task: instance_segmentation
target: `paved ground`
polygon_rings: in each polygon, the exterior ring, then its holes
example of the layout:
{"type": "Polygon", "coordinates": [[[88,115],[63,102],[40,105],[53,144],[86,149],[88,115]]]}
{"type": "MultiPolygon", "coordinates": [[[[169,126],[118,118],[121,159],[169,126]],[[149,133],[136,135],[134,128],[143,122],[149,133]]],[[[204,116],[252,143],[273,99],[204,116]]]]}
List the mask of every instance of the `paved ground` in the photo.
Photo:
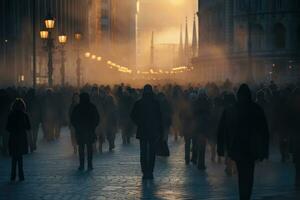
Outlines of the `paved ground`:
{"type": "MultiPolygon", "coordinates": [[[[237,199],[237,181],[236,177],[227,177],[224,173],[224,166],[207,161],[207,169],[204,173],[199,171],[193,166],[185,166],[183,159],[183,141],[176,142],[170,141],[171,157],[167,159],[159,158],[156,165],[155,177],[154,181],[142,182],[138,156],[139,152],[137,143],[127,146],[121,145],[118,138],[116,151],[110,153],[106,151],[102,154],[96,154],[94,161],[94,170],[91,172],[77,172],[77,157],[73,155],[67,130],[64,130],[60,139],[58,142],[49,143],[39,142],[39,148],[37,152],[25,157],[25,182],[17,182],[13,183],[9,182],[9,174],[10,162],[9,158],[0,157],[1,166],[0,171],[0,200],[51,200],[106,199],[164,199],[168,200],[179,199],[193,199],[198,200],[202,199],[217,200],[225,199],[232,200],[237,199]]],[[[270,161],[259,164],[256,171],[254,194],[253,199],[272,200],[289,200],[300,199],[300,195],[293,190],[293,178],[294,172],[291,164],[282,164],[278,162],[278,157],[274,153],[270,161]]]]}

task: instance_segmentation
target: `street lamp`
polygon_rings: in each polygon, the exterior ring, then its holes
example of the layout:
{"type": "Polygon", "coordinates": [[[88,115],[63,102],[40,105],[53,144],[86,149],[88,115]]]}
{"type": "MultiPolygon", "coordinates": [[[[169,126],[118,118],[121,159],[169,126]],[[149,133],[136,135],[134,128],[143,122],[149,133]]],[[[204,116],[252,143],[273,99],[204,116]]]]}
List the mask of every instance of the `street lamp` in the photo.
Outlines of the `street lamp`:
{"type": "Polygon", "coordinates": [[[45,30],[41,30],[43,31],[40,31],[40,35],[41,39],[48,39],[49,33],[49,32],[45,30]]]}
{"type": "Polygon", "coordinates": [[[81,40],[82,36],[81,33],[77,32],[74,36],[76,41],[77,41],[76,50],[77,54],[77,58],[76,62],[77,66],[76,72],[77,78],[77,87],[80,88],[81,84],[81,65],[80,50],[79,46],[80,46],[79,44],[81,40]]]}
{"type": "Polygon", "coordinates": [[[48,15],[44,22],[47,29],[48,30],[44,30],[40,31],[40,35],[41,39],[46,40],[46,50],[48,54],[48,83],[49,87],[52,87],[53,85],[53,61],[52,61],[54,45],[54,41],[52,37],[51,36],[51,29],[53,29],[55,25],[55,21],[53,17],[50,16],[52,15],[48,15]]]}
{"type": "Polygon", "coordinates": [[[64,86],[65,84],[65,52],[64,45],[66,44],[67,40],[67,35],[63,34],[58,36],[58,40],[61,45],[60,49],[61,57],[61,70],[60,68],[61,76],[61,85],[64,86]]]}
{"type": "Polygon", "coordinates": [[[55,20],[49,13],[45,20],[44,23],[45,21],[45,25],[47,29],[53,29],[55,25],[55,20]]]}

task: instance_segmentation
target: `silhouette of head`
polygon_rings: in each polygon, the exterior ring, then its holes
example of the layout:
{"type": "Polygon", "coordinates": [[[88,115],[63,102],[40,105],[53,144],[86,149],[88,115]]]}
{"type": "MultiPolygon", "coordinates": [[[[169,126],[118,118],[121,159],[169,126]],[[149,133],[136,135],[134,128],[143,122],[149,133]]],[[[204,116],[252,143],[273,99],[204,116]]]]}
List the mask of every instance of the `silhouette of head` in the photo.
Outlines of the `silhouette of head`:
{"type": "Polygon", "coordinates": [[[88,93],[84,92],[83,91],[80,95],[80,103],[89,103],[90,101],[90,97],[88,93]]]}
{"type": "Polygon", "coordinates": [[[153,90],[151,85],[150,84],[146,84],[144,87],[143,92],[143,96],[149,96],[153,95],[153,90]]]}
{"type": "Polygon", "coordinates": [[[16,111],[21,111],[25,112],[26,110],[26,105],[23,99],[21,98],[16,98],[11,107],[11,111],[13,112],[16,111]]]}
{"type": "Polygon", "coordinates": [[[251,102],[252,97],[251,96],[251,92],[249,86],[246,84],[242,84],[239,89],[237,93],[237,98],[239,103],[247,103],[251,102]]]}

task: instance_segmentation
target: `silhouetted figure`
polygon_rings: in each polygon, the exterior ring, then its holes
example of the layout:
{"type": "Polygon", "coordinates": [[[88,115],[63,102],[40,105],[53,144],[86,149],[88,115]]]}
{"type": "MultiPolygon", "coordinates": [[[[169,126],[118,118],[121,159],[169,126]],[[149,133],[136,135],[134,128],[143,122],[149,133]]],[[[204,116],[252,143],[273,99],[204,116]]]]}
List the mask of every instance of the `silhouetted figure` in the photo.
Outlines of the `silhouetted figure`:
{"type": "Polygon", "coordinates": [[[269,134],[268,127],[264,112],[260,106],[252,101],[251,96],[251,92],[249,88],[246,84],[242,84],[239,89],[237,95],[237,103],[232,106],[225,109],[222,115],[219,126],[218,135],[218,154],[223,157],[226,152],[230,158],[236,162],[239,179],[239,194],[241,200],[250,200],[252,191],[254,175],[255,161],[268,158],[269,150],[269,134]]]}
{"type": "Polygon", "coordinates": [[[41,122],[41,106],[35,91],[34,89],[30,89],[27,93],[25,99],[27,110],[27,112],[29,116],[31,124],[31,130],[29,133],[29,143],[30,151],[32,152],[36,150],[37,148],[37,142],[38,136],[39,126],[41,122]]]}
{"type": "Polygon", "coordinates": [[[6,156],[8,155],[8,142],[9,134],[6,129],[7,119],[7,117],[10,111],[11,98],[9,94],[6,90],[2,89],[0,89],[0,138],[2,142],[2,144],[0,144],[2,154],[6,156]]]}
{"type": "Polygon", "coordinates": [[[71,142],[73,147],[73,150],[74,154],[77,154],[77,147],[76,136],[75,129],[72,124],[71,122],[71,118],[74,108],[79,104],[80,98],[78,93],[74,93],[72,97],[72,101],[71,104],[69,108],[69,126],[71,138],[71,142]]]}
{"type": "Polygon", "coordinates": [[[77,143],[79,147],[79,159],[80,163],[79,170],[83,170],[84,168],[85,156],[85,145],[87,148],[88,171],[93,169],[92,161],[93,153],[93,144],[96,140],[96,135],[95,130],[99,123],[100,119],[100,118],[99,114],[95,105],[90,102],[90,99],[89,94],[85,93],[81,93],[80,96],[80,100],[79,104],[75,106],[71,115],[71,123],[74,128],[75,128],[76,138],[77,143]]]}
{"type": "Polygon", "coordinates": [[[18,172],[19,180],[22,181],[24,180],[23,163],[23,155],[28,153],[28,148],[27,131],[29,131],[31,127],[30,124],[29,118],[25,111],[26,111],[26,106],[23,100],[19,98],[17,98],[13,103],[8,117],[7,124],[6,128],[9,133],[9,151],[11,158],[12,156],[11,177],[11,181],[15,181],[16,177],[16,169],[18,165],[18,172]]]}
{"type": "Polygon", "coordinates": [[[143,179],[153,179],[153,171],[155,163],[155,150],[157,142],[161,139],[163,133],[162,116],[160,106],[158,101],[154,97],[153,91],[151,85],[145,85],[143,93],[143,97],[135,103],[133,109],[131,113],[131,118],[137,126],[137,133],[136,138],[140,140],[140,159],[143,176],[143,179]]]}
{"type": "Polygon", "coordinates": [[[289,122],[288,126],[290,130],[291,136],[291,148],[293,157],[293,161],[295,166],[295,172],[296,170],[295,177],[295,185],[299,191],[300,187],[300,115],[299,117],[300,111],[300,107],[299,103],[300,99],[300,88],[296,88],[291,96],[291,97],[288,102],[289,107],[288,108],[289,118],[289,122]]]}

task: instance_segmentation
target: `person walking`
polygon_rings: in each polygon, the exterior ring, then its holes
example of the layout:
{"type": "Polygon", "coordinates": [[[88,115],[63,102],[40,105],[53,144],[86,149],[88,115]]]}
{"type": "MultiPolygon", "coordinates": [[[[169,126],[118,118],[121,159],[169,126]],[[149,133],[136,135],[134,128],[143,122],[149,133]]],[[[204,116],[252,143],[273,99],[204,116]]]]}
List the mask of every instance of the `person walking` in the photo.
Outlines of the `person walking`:
{"type": "Polygon", "coordinates": [[[160,106],[158,101],[154,98],[154,94],[152,88],[152,86],[148,84],[144,86],[142,98],[135,103],[133,109],[131,113],[131,118],[137,126],[137,131],[136,138],[140,140],[140,157],[141,167],[143,175],[143,179],[153,179],[153,173],[155,162],[155,151],[156,145],[160,140],[163,134],[163,130],[162,117],[160,106]]]}
{"type": "Polygon", "coordinates": [[[70,132],[72,147],[73,145],[73,150],[74,154],[77,154],[77,150],[79,150],[77,148],[76,135],[74,127],[72,126],[71,119],[72,113],[74,109],[79,103],[79,98],[80,100],[79,93],[78,94],[77,92],[73,94],[72,99],[71,106],[70,104],[69,111],[69,122],[70,120],[69,125],[70,132]]]}
{"type": "Polygon", "coordinates": [[[18,165],[18,173],[19,179],[20,181],[24,181],[23,163],[23,155],[28,153],[28,146],[27,133],[31,128],[31,127],[28,114],[26,112],[26,107],[25,103],[22,98],[18,98],[12,103],[10,114],[9,112],[6,128],[9,133],[9,151],[11,158],[12,156],[11,175],[11,181],[15,181],[16,177],[16,170],[18,165]]]}
{"type": "Polygon", "coordinates": [[[229,107],[224,110],[219,124],[218,133],[218,152],[219,156],[223,156],[227,154],[229,158],[235,161],[237,166],[239,187],[239,192],[240,200],[250,200],[252,192],[254,177],[255,161],[260,160],[267,159],[269,154],[269,133],[267,121],[263,110],[259,105],[252,101],[250,88],[246,84],[242,84],[237,93],[237,103],[229,107]]]}
{"type": "Polygon", "coordinates": [[[80,100],[79,104],[75,106],[72,112],[71,117],[71,123],[75,130],[77,145],[78,143],[79,157],[80,165],[78,169],[80,170],[84,170],[85,154],[85,146],[87,149],[88,171],[93,169],[92,161],[93,153],[93,144],[96,140],[96,135],[95,130],[99,123],[100,119],[99,114],[95,105],[90,102],[90,98],[88,93],[84,92],[80,94],[80,100]]]}

